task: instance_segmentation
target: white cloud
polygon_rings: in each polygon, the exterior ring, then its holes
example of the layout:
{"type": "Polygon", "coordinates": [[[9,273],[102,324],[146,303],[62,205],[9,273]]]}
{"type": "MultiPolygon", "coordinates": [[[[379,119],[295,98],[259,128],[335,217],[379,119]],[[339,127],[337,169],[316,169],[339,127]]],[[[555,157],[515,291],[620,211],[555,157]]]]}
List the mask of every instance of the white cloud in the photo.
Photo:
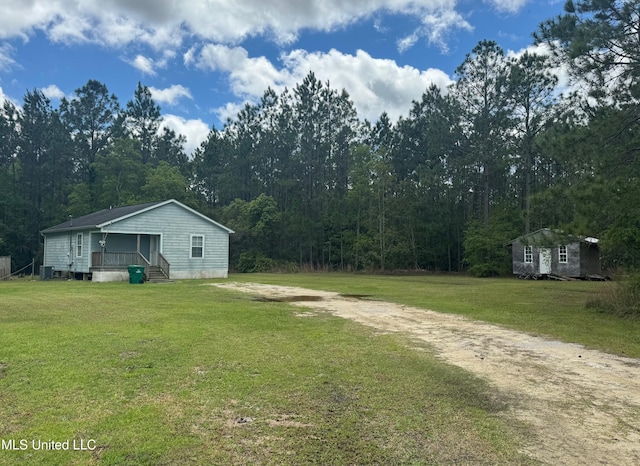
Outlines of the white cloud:
{"type": "Polygon", "coordinates": [[[160,103],[165,103],[172,106],[177,104],[179,99],[185,97],[191,99],[193,98],[191,93],[188,88],[181,85],[173,85],[168,88],[163,89],[159,89],[154,87],[149,87],[149,91],[150,91],[154,100],[160,103]]]}
{"type": "Polygon", "coordinates": [[[472,32],[473,28],[460,14],[452,10],[446,10],[435,14],[427,14],[423,19],[424,31],[429,43],[439,47],[445,52],[449,51],[446,42],[449,31],[456,29],[460,29],[472,32]]]}
{"type": "Polygon", "coordinates": [[[450,33],[458,29],[469,31],[473,30],[472,25],[467,21],[457,12],[450,8],[443,8],[424,12],[421,16],[421,26],[415,29],[413,32],[397,41],[398,51],[403,52],[417,43],[420,38],[425,38],[429,44],[439,47],[443,53],[448,52],[447,40],[450,33]]]}
{"type": "Polygon", "coordinates": [[[8,44],[0,44],[0,72],[8,70],[15,65],[15,61],[12,57],[14,51],[12,47],[8,44]]]}
{"type": "MultiPolygon", "coordinates": [[[[578,91],[583,87],[581,82],[575,85],[571,85],[571,81],[569,71],[566,65],[562,65],[549,68],[549,71],[558,78],[558,82],[557,89],[558,93],[566,93],[574,91],[578,91]]],[[[551,57],[552,55],[548,45],[543,43],[538,45],[532,45],[517,51],[508,50],[506,54],[508,58],[518,58],[525,54],[526,52],[537,55],[551,57]]]]}
{"type": "Polygon", "coordinates": [[[65,97],[65,95],[63,91],[57,86],[54,84],[53,84],[41,89],[41,91],[49,100],[54,99],[59,100],[65,97]]]}
{"type": "Polygon", "coordinates": [[[123,60],[144,74],[152,76],[156,75],[158,69],[166,69],[171,59],[175,58],[176,52],[172,50],[164,50],[160,56],[155,59],[138,54],[134,59],[125,59],[123,60]]]}
{"type": "Polygon", "coordinates": [[[284,83],[291,83],[286,70],[278,70],[266,57],[250,58],[246,49],[239,47],[230,47],[215,44],[208,44],[202,48],[196,60],[196,66],[201,69],[215,71],[220,71],[228,73],[232,92],[236,95],[243,97],[252,97],[261,96],[269,86],[276,89],[282,88],[284,83]]]}
{"type": "Polygon", "coordinates": [[[153,59],[139,55],[137,55],[134,59],[127,62],[144,74],[154,76],[156,73],[154,67],[154,63],[153,59]]]}
{"type": "MultiPolygon", "coordinates": [[[[237,0],[233,2],[226,0],[192,0],[188,2],[176,2],[172,0],[30,0],[4,0],[3,14],[0,18],[0,37],[27,37],[36,30],[43,30],[52,40],[62,42],[91,42],[113,47],[123,47],[129,44],[147,44],[157,51],[176,50],[187,36],[233,46],[248,37],[267,36],[282,44],[295,41],[300,31],[305,29],[331,31],[362,20],[372,19],[376,30],[381,30],[379,14],[390,14],[410,16],[420,20],[420,25],[397,40],[397,47],[402,52],[412,47],[422,39],[446,53],[448,40],[453,31],[470,31],[474,28],[458,11],[458,0],[237,0]]],[[[483,0],[497,11],[514,13],[522,9],[528,0],[483,0]]],[[[138,56],[131,64],[148,75],[163,63],[139,62],[146,57],[138,56]]],[[[186,64],[191,58],[189,50],[183,56],[186,64]]]]}
{"type": "Polygon", "coordinates": [[[95,18],[95,24],[87,34],[88,38],[93,42],[100,42],[113,47],[122,47],[134,43],[148,44],[156,50],[163,50],[167,47],[178,47],[182,42],[184,33],[179,25],[170,20],[163,24],[156,24],[146,21],[140,22],[130,16],[126,10],[115,10],[106,14],[101,14],[95,18]]]}
{"type": "Polygon", "coordinates": [[[232,120],[236,118],[238,114],[249,101],[244,101],[240,102],[227,102],[224,106],[214,109],[214,113],[220,122],[225,122],[229,119],[232,120]]]}
{"type": "Polygon", "coordinates": [[[186,119],[182,117],[170,114],[165,114],[162,118],[162,122],[160,126],[160,131],[165,126],[186,137],[187,141],[184,146],[185,151],[190,157],[194,153],[195,149],[200,146],[202,142],[206,140],[210,130],[209,126],[201,120],[197,119],[186,119]]]}
{"type": "Polygon", "coordinates": [[[27,39],[29,33],[35,28],[43,28],[59,14],[64,13],[64,6],[56,2],[49,2],[44,0],[25,2],[21,0],[4,0],[2,8],[2,15],[0,15],[0,38],[19,37],[23,39],[27,39]]]}
{"type": "Polygon", "coordinates": [[[10,102],[17,107],[21,106],[20,105],[17,101],[4,94],[2,87],[0,87],[0,106],[3,106],[5,101],[9,101],[10,102]]]}
{"type": "MultiPolygon", "coordinates": [[[[548,71],[556,76],[558,80],[554,95],[560,100],[567,98],[572,95],[576,95],[581,99],[593,106],[597,106],[601,103],[592,98],[589,94],[591,88],[589,84],[586,80],[572,76],[567,64],[565,63],[553,66],[554,62],[552,59],[548,71]]],[[[542,56],[553,56],[548,45],[543,43],[543,44],[529,46],[518,51],[513,51],[509,50],[506,56],[517,59],[526,52],[542,56]]],[[[572,105],[573,110],[587,118],[581,110],[572,105]]],[[[615,93],[614,86],[606,90],[611,93],[615,93]]],[[[615,78],[608,82],[613,85],[615,78]]]]}
{"type": "MultiPolygon", "coordinates": [[[[89,42],[118,47],[133,43],[150,45],[156,50],[180,46],[184,37],[189,36],[229,44],[239,42],[247,37],[265,35],[281,43],[292,43],[302,29],[327,31],[334,30],[364,19],[368,19],[379,13],[387,13],[413,16],[424,20],[424,31],[420,34],[437,43],[445,36],[442,31],[448,28],[467,27],[456,10],[457,0],[239,0],[232,2],[225,0],[192,0],[188,2],[177,2],[173,0],[138,1],[122,0],[4,0],[0,20],[0,38],[19,37],[26,39],[37,30],[43,30],[53,41],[68,42],[89,42]]],[[[517,4],[518,0],[500,2],[493,0],[496,5],[507,3],[517,4]]]]}
{"type": "MultiPolygon", "coordinates": [[[[394,60],[373,58],[367,52],[360,50],[354,55],[344,54],[334,49],[326,53],[310,53],[303,50],[296,50],[281,56],[282,67],[278,68],[264,57],[251,58],[243,47],[204,46],[200,53],[192,55],[194,62],[199,68],[228,72],[231,89],[242,100],[257,101],[269,86],[280,93],[285,87],[294,88],[312,69],[318,79],[324,82],[328,81],[333,88],[347,90],[361,117],[375,121],[385,110],[393,120],[408,113],[412,100],[418,100],[427,87],[434,84],[443,89],[453,81],[442,71],[433,69],[423,70],[408,66],[400,67],[394,60]]],[[[219,117],[225,117],[237,107],[232,104],[216,110],[219,117]]]]}
{"type": "Polygon", "coordinates": [[[72,43],[76,42],[81,43],[90,42],[89,36],[93,29],[90,19],[80,14],[68,14],[60,12],[44,24],[34,24],[32,28],[45,30],[48,34],[51,40],[55,42],[72,43]]]}
{"type": "Polygon", "coordinates": [[[171,60],[177,56],[176,52],[172,50],[164,50],[163,54],[162,52],[162,57],[158,60],[157,61],[157,66],[161,68],[166,68],[168,65],[170,60],[171,60]]]}
{"type": "MultiPolygon", "coordinates": [[[[284,61],[289,69],[287,73],[297,82],[310,70],[315,70],[316,75],[320,80],[329,81],[332,87],[346,89],[362,117],[375,121],[385,110],[393,120],[403,114],[407,115],[412,100],[417,100],[432,83],[444,89],[452,81],[443,71],[432,69],[422,70],[409,66],[400,67],[394,60],[373,58],[366,51],[358,50],[355,56],[332,50],[328,53],[309,53],[299,50],[285,56],[284,61]]],[[[288,86],[294,85],[293,80],[288,86]]]]}
{"type": "Polygon", "coordinates": [[[521,10],[528,1],[529,0],[485,0],[485,2],[493,6],[497,11],[501,12],[512,13],[516,13],[521,10]]]}
{"type": "Polygon", "coordinates": [[[409,49],[415,45],[419,39],[420,35],[418,29],[409,35],[402,38],[397,41],[397,45],[398,49],[401,53],[409,49]]]}
{"type": "Polygon", "coordinates": [[[196,61],[197,46],[196,48],[195,46],[190,48],[183,55],[183,62],[185,66],[189,66],[193,65],[196,61]]]}
{"type": "Polygon", "coordinates": [[[203,1],[189,2],[188,10],[184,9],[184,21],[191,31],[204,38],[220,42],[235,42],[249,36],[266,34],[272,36],[281,43],[290,43],[295,40],[299,31],[306,28],[327,31],[347,25],[364,18],[368,18],[376,12],[384,10],[394,13],[413,13],[418,10],[430,10],[436,5],[449,5],[452,9],[455,5],[455,0],[349,0],[308,0],[304,1],[294,0],[240,0],[233,2],[222,0],[214,0],[208,3],[203,1]]]}

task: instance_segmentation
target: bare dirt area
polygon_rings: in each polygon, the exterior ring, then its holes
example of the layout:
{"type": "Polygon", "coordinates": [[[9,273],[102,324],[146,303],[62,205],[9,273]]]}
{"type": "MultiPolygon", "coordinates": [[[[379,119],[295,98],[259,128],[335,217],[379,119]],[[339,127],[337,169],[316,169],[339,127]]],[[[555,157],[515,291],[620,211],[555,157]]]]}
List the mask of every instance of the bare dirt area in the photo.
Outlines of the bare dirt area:
{"type": "Polygon", "coordinates": [[[436,354],[445,361],[463,368],[486,380],[510,401],[507,416],[527,426],[529,437],[525,440],[524,453],[546,464],[583,465],[640,465],[640,360],[621,357],[587,349],[579,345],[553,341],[454,315],[439,313],[397,304],[341,295],[337,293],[263,284],[227,283],[218,286],[248,293],[266,300],[280,300],[356,321],[384,332],[398,332],[430,345],[436,354]]]}

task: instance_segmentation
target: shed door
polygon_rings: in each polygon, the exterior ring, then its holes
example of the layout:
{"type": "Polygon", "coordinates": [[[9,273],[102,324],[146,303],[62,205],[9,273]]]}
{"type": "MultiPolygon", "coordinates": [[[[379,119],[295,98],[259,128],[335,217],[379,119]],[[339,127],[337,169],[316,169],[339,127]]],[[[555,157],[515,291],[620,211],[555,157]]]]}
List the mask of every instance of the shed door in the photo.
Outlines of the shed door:
{"type": "Polygon", "coordinates": [[[544,275],[545,274],[551,274],[551,249],[547,248],[541,248],[539,254],[539,273],[544,275]]]}

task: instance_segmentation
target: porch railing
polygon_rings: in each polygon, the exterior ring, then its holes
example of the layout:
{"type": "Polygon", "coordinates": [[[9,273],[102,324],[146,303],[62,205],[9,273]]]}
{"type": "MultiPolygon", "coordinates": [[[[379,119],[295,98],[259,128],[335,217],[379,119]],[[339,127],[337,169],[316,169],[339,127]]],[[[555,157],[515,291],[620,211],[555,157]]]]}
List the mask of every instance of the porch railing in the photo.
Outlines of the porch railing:
{"type": "Polygon", "coordinates": [[[150,264],[143,255],[137,252],[106,252],[99,251],[95,252],[92,252],[92,267],[97,267],[105,269],[120,269],[125,268],[129,265],[142,265],[147,266],[150,264]]]}
{"type": "Polygon", "coordinates": [[[169,271],[170,273],[170,264],[162,254],[158,252],[158,265],[162,271],[165,276],[165,277],[169,278],[170,276],[169,271]]]}

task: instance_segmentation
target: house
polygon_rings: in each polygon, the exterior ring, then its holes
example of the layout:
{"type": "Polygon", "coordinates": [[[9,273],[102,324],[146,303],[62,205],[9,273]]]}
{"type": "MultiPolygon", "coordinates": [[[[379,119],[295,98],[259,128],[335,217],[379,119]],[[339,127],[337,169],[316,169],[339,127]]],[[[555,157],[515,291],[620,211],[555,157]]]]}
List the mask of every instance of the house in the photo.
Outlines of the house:
{"type": "Polygon", "coordinates": [[[579,237],[563,233],[559,231],[544,228],[518,238],[510,242],[512,246],[512,256],[513,274],[523,278],[553,276],[580,278],[589,278],[601,275],[598,239],[589,237],[579,237]]]}
{"type": "Polygon", "coordinates": [[[166,201],[141,204],[103,210],[77,218],[72,218],[68,221],[41,231],[44,241],[44,253],[43,266],[51,268],[56,276],[63,275],[86,279],[90,277],[94,281],[107,281],[128,280],[128,265],[145,266],[147,272],[173,279],[228,277],[229,235],[233,231],[172,198],[166,201]]]}

